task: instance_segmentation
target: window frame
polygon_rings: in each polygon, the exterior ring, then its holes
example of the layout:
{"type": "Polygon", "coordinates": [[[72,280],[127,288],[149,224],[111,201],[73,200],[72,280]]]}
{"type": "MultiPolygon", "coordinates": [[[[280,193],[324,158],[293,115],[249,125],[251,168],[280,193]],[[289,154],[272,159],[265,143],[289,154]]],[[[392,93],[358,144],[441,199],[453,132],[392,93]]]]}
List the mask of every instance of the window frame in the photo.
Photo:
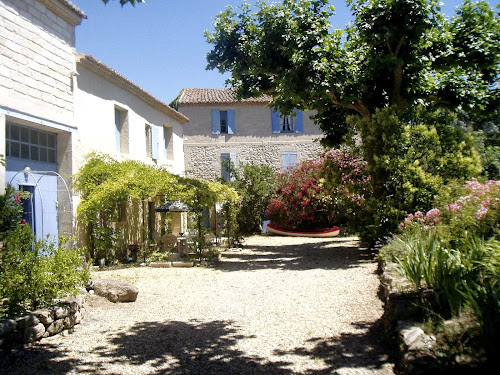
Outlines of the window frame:
{"type": "Polygon", "coordinates": [[[19,159],[44,163],[57,164],[57,133],[42,130],[37,128],[22,125],[8,121],[6,123],[6,152],[6,156],[19,159]],[[13,129],[17,129],[17,139],[13,139],[13,129]],[[13,154],[12,149],[15,143],[17,146],[17,153],[13,154]],[[27,157],[23,157],[23,149],[27,153],[27,157]],[[37,155],[36,158],[32,157],[35,151],[37,155]],[[23,132],[25,136],[28,139],[23,139],[23,132]],[[46,154],[43,159],[42,154],[46,154]],[[45,138],[45,142],[41,141],[45,138]]]}

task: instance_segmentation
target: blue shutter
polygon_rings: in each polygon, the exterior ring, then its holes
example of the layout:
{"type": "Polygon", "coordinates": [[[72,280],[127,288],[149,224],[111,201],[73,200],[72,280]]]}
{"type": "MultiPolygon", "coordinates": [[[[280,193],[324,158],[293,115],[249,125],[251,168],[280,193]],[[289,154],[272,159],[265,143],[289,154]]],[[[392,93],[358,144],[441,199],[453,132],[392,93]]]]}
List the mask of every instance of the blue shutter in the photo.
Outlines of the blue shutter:
{"type": "MultiPolygon", "coordinates": [[[[230,159],[235,169],[237,166],[236,153],[231,153],[229,154],[230,158],[230,159]]],[[[232,174],[230,177],[230,181],[234,181],[235,179],[235,178],[232,174]]]]}
{"type": "Polygon", "coordinates": [[[235,128],[235,110],[233,109],[229,109],[227,110],[228,122],[228,134],[234,134],[236,133],[235,128]]]}
{"type": "Polygon", "coordinates": [[[279,111],[275,111],[272,109],[271,110],[272,133],[280,133],[280,113],[279,111]]]}
{"type": "Polygon", "coordinates": [[[115,109],[115,140],[116,152],[120,152],[120,112],[116,107],[115,109]]]}
{"type": "Polygon", "coordinates": [[[297,163],[297,152],[290,152],[289,155],[289,168],[295,166],[297,163]]]}
{"type": "Polygon", "coordinates": [[[164,149],[163,156],[164,154],[164,159],[167,159],[167,155],[168,139],[168,134],[167,129],[164,125],[163,128],[163,141],[164,149]]]}
{"type": "Polygon", "coordinates": [[[158,159],[159,157],[158,131],[158,127],[156,126],[151,126],[152,138],[152,158],[154,159],[158,159]]]}
{"type": "Polygon", "coordinates": [[[295,119],[295,132],[299,133],[303,133],[303,112],[299,110],[295,109],[296,118],[295,119]]]}
{"type": "Polygon", "coordinates": [[[218,110],[213,109],[211,112],[212,132],[214,134],[220,134],[220,111],[218,110]]]}
{"type": "Polygon", "coordinates": [[[226,169],[224,164],[229,160],[230,160],[230,154],[228,153],[221,153],[221,176],[224,181],[229,181],[230,179],[230,175],[228,170],[226,169]]]}
{"type": "Polygon", "coordinates": [[[297,152],[282,152],[282,170],[287,170],[297,164],[297,152]]]}

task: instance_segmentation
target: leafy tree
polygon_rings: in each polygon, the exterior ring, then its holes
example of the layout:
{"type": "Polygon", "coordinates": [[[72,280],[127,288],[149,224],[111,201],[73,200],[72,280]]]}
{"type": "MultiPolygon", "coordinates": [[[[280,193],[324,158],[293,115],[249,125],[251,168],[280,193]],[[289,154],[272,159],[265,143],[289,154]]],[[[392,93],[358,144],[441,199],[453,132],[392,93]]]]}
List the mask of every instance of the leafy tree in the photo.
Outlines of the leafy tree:
{"type": "Polygon", "coordinates": [[[437,0],[348,0],[355,17],[354,23],[344,31],[332,30],[329,20],[334,10],[326,0],[285,0],[282,4],[261,2],[256,5],[256,12],[246,3],[235,10],[229,8],[218,14],[214,23],[215,31],[206,33],[207,41],[214,46],[207,56],[208,68],[231,73],[230,83],[242,97],[272,94],[274,106],[285,113],[295,108],[318,110],[317,118],[330,143],[339,143],[346,132],[345,114],[353,111],[369,122],[376,109],[392,105],[410,107],[417,103],[445,105],[454,108],[460,107],[472,110],[488,110],[498,107],[498,84],[500,56],[500,22],[494,11],[483,1],[476,3],[466,0],[454,18],[448,19],[441,15],[437,0]]]}
{"type": "Polygon", "coordinates": [[[207,41],[214,46],[207,56],[208,68],[231,73],[230,83],[241,97],[271,94],[274,107],[287,114],[294,108],[317,110],[316,120],[326,135],[325,144],[330,145],[340,144],[347,136],[361,135],[361,152],[367,163],[374,195],[367,205],[375,229],[367,239],[372,240],[395,229],[396,218],[414,207],[403,202],[413,201],[420,207],[425,204],[429,209],[437,184],[448,179],[445,162],[455,168],[452,174],[462,179],[474,177],[478,170],[470,139],[460,144],[462,133],[451,131],[447,126],[458,125],[457,119],[450,120],[448,110],[460,111],[484,117],[498,108],[500,67],[500,22],[496,13],[483,1],[477,3],[467,0],[450,20],[443,15],[436,0],[348,0],[355,17],[354,22],[344,31],[332,30],[329,20],[334,10],[326,0],[284,0],[283,3],[259,3],[253,8],[246,3],[235,10],[230,7],[216,16],[213,33],[206,32],[207,41]],[[418,140],[429,138],[433,143],[432,156],[426,159],[415,179],[409,172],[411,163],[419,163],[418,155],[425,157],[425,143],[418,140]],[[414,153],[401,158],[400,136],[408,137],[404,147],[413,147],[414,153]],[[446,144],[453,144],[454,150],[461,153],[455,161],[448,156],[446,144]],[[429,124],[421,113],[426,111],[437,114],[429,124]],[[470,168],[466,168],[466,160],[472,161],[470,168]],[[414,111],[418,106],[425,111],[414,111]],[[445,139],[436,139],[434,134],[445,139]]]}

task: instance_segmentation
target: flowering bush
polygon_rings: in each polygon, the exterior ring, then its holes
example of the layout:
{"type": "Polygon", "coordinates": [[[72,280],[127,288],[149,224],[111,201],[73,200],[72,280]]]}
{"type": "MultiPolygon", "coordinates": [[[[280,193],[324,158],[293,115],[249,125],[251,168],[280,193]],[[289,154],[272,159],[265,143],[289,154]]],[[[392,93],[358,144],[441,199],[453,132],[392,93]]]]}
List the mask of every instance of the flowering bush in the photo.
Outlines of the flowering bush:
{"type": "Polygon", "coordinates": [[[427,230],[431,227],[440,226],[442,231],[447,232],[452,240],[456,242],[465,236],[466,233],[472,234],[486,238],[492,237],[499,228],[500,216],[500,181],[491,180],[484,183],[480,183],[475,179],[471,179],[459,190],[460,196],[451,203],[445,205],[440,209],[434,208],[426,213],[418,212],[409,215],[400,226],[407,231],[416,226],[422,227],[427,230]]]}
{"type": "Polygon", "coordinates": [[[343,150],[332,150],[327,152],[321,157],[314,160],[300,163],[290,171],[284,171],[277,174],[275,194],[271,197],[266,213],[267,217],[282,228],[290,229],[325,228],[345,220],[362,206],[364,199],[364,193],[368,188],[369,179],[366,175],[366,163],[343,150]]]}

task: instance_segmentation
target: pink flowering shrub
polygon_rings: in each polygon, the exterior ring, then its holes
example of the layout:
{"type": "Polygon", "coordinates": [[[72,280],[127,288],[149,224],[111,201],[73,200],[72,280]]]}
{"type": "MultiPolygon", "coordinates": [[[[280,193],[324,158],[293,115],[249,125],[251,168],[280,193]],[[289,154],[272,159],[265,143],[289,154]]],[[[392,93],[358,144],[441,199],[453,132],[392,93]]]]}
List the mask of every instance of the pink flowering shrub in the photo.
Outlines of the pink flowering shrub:
{"type": "Polygon", "coordinates": [[[300,163],[292,170],[280,172],[276,176],[275,193],[271,198],[265,215],[274,223],[283,228],[290,229],[325,228],[333,225],[346,224],[345,220],[361,208],[364,201],[364,194],[368,189],[369,179],[366,175],[366,163],[343,150],[332,150],[327,152],[321,157],[317,159],[300,163]]]}
{"type": "Polygon", "coordinates": [[[400,225],[405,230],[411,230],[411,228],[422,227],[426,230],[435,226],[445,227],[452,239],[461,238],[466,232],[488,238],[495,234],[499,227],[500,217],[500,181],[491,180],[482,184],[474,178],[466,183],[460,191],[460,196],[451,203],[445,205],[440,209],[434,208],[426,213],[418,212],[409,215],[400,225]]]}

